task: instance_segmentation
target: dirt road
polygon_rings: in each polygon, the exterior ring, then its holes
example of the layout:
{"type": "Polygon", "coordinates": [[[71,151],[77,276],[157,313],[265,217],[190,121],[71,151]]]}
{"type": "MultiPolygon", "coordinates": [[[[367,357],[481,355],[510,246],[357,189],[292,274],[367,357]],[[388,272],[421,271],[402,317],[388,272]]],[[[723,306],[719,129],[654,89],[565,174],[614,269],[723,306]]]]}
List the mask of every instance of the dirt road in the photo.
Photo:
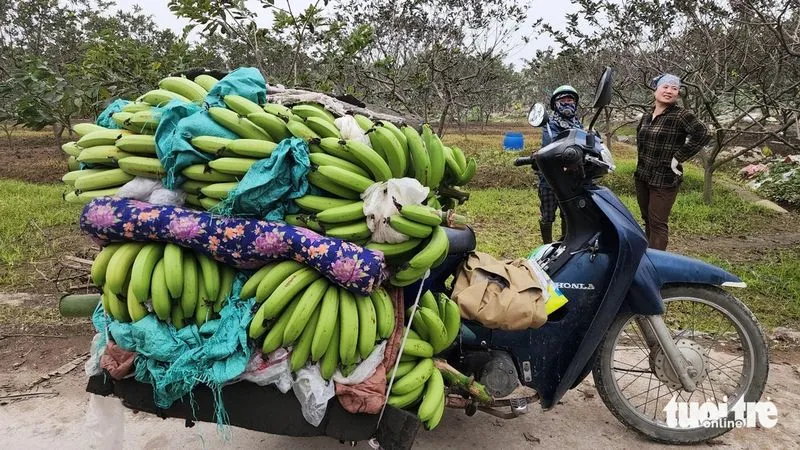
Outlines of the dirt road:
{"type": "MultiPolygon", "coordinates": [[[[582,449],[587,448],[643,449],[660,447],[641,439],[636,433],[626,430],[606,409],[597,396],[590,376],[580,388],[569,393],[553,411],[544,412],[537,406],[532,406],[528,415],[506,422],[481,413],[469,418],[459,411],[449,410],[440,426],[432,432],[418,431],[415,449],[523,449],[541,447],[582,449]]],[[[82,367],[40,389],[44,392],[57,392],[58,396],[17,401],[0,407],[0,449],[71,449],[102,448],[86,424],[86,412],[89,402],[84,386],[82,367]]],[[[204,423],[185,429],[183,421],[175,419],[162,420],[154,416],[124,410],[124,449],[222,448],[231,449],[276,448],[327,449],[348,448],[329,438],[294,438],[268,435],[233,427],[231,441],[226,444],[217,434],[215,425],[204,423]]],[[[777,355],[773,359],[766,396],[777,405],[779,417],[777,426],[772,429],[737,429],[709,443],[695,447],[721,446],[734,449],[797,448],[800,431],[800,417],[795,406],[800,402],[800,371],[796,355],[777,355]]],[[[37,374],[24,372],[16,375],[17,380],[34,379],[37,374]]],[[[359,442],[356,448],[369,449],[367,442],[359,442]]]]}

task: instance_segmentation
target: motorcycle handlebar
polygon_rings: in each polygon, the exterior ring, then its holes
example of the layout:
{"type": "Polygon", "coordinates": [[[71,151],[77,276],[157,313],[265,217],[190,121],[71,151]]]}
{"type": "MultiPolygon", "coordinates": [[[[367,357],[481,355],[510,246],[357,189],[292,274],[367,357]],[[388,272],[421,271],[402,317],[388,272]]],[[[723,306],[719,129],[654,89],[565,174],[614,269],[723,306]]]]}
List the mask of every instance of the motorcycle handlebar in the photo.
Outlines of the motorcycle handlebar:
{"type": "Polygon", "coordinates": [[[520,157],[522,158],[517,158],[514,163],[514,165],[518,167],[520,166],[533,165],[534,163],[534,158],[532,157],[520,157]]]}

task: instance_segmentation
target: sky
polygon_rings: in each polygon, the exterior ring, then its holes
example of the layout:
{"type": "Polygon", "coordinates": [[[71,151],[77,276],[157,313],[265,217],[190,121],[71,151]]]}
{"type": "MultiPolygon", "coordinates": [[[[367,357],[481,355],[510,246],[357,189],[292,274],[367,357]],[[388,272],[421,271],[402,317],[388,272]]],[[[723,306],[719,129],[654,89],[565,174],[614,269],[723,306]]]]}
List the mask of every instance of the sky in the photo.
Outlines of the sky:
{"type": "MultiPolygon", "coordinates": [[[[517,68],[521,68],[524,60],[533,58],[537,50],[544,49],[554,44],[551,39],[532,35],[531,25],[538,17],[555,26],[563,25],[565,23],[564,14],[574,10],[571,4],[564,0],[532,0],[532,6],[528,13],[528,19],[521,27],[514,37],[513,48],[506,59],[506,63],[513,64],[517,68]],[[526,34],[530,39],[529,44],[523,44],[522,39],[526,34]]],[[[133,5],[140,5],[146,13],[153,15],[155,22],[163,27],[172,29],[177,33],[181,32],[182,28],[190,23],[187,19],[178,18],[168,9],[166,0],[116,0],[118,9],[125,10],[131,9],[133,5]]],[[[293,11],[302,10],[315,0],[290,0],[293,11]]],[[[268,26],[272,18],[271,12],[267,12],[256,19],[261,26],[268,26]]],[[[261,9],[259,1],[247,0],[247,4],[254,11],[261,9]]],[[[275,5],[286,8],[287,0],[277,0],[275,5]]]]}

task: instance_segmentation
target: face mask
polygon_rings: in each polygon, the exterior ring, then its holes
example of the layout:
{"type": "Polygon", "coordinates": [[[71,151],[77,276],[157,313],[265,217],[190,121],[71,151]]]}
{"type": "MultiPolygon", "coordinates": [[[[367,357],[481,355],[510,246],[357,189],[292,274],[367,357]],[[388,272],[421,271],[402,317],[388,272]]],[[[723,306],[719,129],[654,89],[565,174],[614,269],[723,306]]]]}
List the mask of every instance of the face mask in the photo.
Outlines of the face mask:
{"type": "Polygon", "coordinates": [[[560,115],[564,117],[569,118],[576,116],[577,106],[575,103],[571,104],[558,102],[556,104],[556,112],[560,115]]]}

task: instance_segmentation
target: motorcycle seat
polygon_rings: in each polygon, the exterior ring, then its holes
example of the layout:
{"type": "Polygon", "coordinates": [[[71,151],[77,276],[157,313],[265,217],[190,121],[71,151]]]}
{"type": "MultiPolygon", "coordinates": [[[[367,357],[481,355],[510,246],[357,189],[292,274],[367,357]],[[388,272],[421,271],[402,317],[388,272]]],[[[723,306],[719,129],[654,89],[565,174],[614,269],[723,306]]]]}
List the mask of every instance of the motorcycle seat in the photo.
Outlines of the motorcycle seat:
{"type": "Polygon", "coordinates": [[[475,250],[476,246],[476,237],[474,231],[468,226],[464,229],[444,228],[449,241],[449,255],[461,255],[475,250]]]}

